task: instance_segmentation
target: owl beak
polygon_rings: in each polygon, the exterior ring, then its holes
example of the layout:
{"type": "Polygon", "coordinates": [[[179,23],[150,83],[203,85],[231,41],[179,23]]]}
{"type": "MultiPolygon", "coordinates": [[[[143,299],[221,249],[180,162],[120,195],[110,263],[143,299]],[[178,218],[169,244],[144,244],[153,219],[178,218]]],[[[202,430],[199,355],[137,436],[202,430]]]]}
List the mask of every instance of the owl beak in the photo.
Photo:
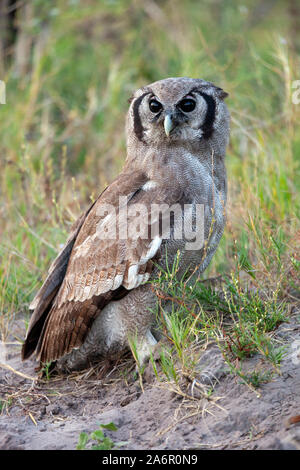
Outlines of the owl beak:
{"type": "Polygon", "coordinates": [[[169,114],[168,113],[165,117],[164,122],[164,126],[165,132],[168,138],[173,129],[174,129],[176,125],[172,119],[172,116],[169,114]]]}

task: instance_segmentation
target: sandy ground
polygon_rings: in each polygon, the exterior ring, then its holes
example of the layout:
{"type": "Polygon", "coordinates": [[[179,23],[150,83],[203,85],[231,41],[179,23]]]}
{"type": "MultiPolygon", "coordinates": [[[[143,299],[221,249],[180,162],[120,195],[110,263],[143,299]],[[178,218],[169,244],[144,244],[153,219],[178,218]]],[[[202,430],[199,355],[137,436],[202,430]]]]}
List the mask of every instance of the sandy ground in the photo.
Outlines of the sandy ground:
{"type": "MultiPolygon", "coordinates": [[[[125,449],[300,449],[300,313],[294,309],[289,322],[281,324],[276,332],[276,337],[287,347],[280,373],[256,390],[250,388],[229,372],[217,347],[211,344],[203,355],[199,364],[199,383],[214,385],[214,391],[208,398],[204,397],[202,389],[185,379],[175,391],[171,385],[158,382],[148,366],[141,386],[140,380],[132,380],[133,360],[128,356],[116,366],[106,363],[105,375],[102,368],[93,373],[87,372],[66,377],[58,376],[42,381],[36,379],[34,359],[22,363],[20,359],[20,347],[11,336],[1,353],[1,362],[7,365],[0,367],[0,398],[10,405],[3,405],[0,420],[0,449],[75,449],[80,432],[85,431],[89,433],[97,429],[99,424],[114,422],[119,430],[105,432],[114,442],[126,441],[125,449]],[[16,370],[27,376],[17,375],[16,370]]],[[[14,322],[14,334],[18,337],[24,337],[24,322],[20,319],[14,322]]],[[[259,357],[247,358],[246,367],[261,366],[259,357]]]]}

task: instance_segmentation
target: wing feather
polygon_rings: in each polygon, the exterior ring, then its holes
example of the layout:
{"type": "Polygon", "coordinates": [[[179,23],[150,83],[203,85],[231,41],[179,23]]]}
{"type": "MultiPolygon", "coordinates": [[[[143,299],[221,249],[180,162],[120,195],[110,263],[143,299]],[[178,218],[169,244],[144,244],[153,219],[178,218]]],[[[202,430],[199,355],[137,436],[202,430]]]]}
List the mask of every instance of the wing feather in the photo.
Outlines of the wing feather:
{"type": "Polygon", "coordinates": [[[77,236],[90,210],[92,209],[93,205],[72,225],[71,232],[62,250],[50,266],[47,278],[31,303],[29,308],[34,311],[30,321],[27,334],[26,339],[22,348],[22,359],[28,358],[34,351],[38,343],[39,337],[53,300],[57,293],[66,273],[69,259],[73,247],[77,236]]]}

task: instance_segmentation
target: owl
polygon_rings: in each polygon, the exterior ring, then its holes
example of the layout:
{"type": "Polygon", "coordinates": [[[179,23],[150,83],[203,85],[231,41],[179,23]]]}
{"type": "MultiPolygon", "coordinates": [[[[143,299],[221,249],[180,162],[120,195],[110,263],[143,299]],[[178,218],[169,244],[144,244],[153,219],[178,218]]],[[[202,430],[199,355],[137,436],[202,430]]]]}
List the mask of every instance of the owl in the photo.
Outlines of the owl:
{"type": "Polygon", "coordinates": [[[139,363],[145,362],[157,340],[153,334],[154,314],[157,299],[150,282],[157,277],[160,270],[178,259],[178,276],[205,270],[216,250],[224,229],[227,182],[224,160],[229,137],[230,117],[224,98],[228,95],[222,89],[205,80],[181,77],[163,79],[137,90],[131,99],[126,121],[127,155],[122,172],[75,223],[65,245],[50,267],[47,278],[31,304],[32,315],[22,350],[22,359],[26,359],[34,353],[41,364],[54,361],[63,371],[79,369],[100,358],[113,356],[129,348],[131,338],[135,338],[139,363]]]}

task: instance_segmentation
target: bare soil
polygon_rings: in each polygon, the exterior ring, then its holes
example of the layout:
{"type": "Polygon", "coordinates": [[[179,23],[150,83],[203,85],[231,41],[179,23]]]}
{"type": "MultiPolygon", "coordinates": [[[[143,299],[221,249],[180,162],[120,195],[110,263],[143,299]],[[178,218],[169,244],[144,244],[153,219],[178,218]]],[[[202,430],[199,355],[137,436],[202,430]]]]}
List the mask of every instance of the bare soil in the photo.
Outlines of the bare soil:
{"type": "MultiPolygon", "coordinates": [[[[2,356],[0,372],[0,397],[3,401],[0,419],[0,449],[75,449],[79,435],[83,431],[90,433],[98,428],[99,424],[114,422],[118,430],[105,433],[115,442],[126,441],[125,449],[300,449],[300,312],[294,308],[288,323],[281,324],[275,333],[278,340],[286,346],[286,354],[282,362],[279,374],[275,374],[271,380],[254,389],[241,382],[240,378],[230,372],[215,344],[209,344],[198,365],[199,377],[197,383],[183,378],[180,385],[158,382],[149,363],[141,382],[140,378],[133,380],[134,362],[129,354],[116,364],[104,363],[93,369],[68,376],[52,376],[48,379],[37,380],[35,360],[30,360],[22,363],[20,359],[20,346],[15,338],[23,338],[25,329],[22,319],[15,319],[11,337],[7,341],[2,356]],[[213,393],[208,396],[202,390],[210,390],[213,384],[213,393]]],[[[244,364],[250,370],[264,365],[261,358],[255,356],[246,360],[244,364]]]]}

